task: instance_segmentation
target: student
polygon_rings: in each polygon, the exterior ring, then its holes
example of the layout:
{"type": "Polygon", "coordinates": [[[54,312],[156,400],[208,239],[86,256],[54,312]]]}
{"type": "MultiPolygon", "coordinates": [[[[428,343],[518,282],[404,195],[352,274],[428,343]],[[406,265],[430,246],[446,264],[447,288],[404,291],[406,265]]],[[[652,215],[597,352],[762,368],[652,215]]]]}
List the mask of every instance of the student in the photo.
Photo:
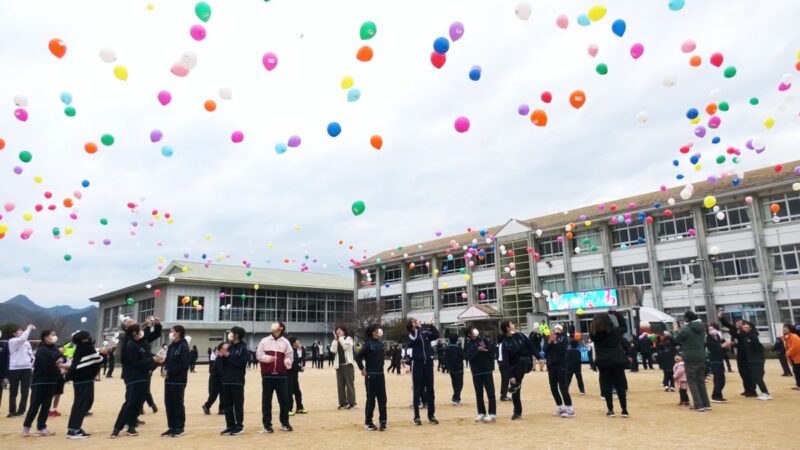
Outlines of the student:
{"type": "Polygon", "coordinates": [[[115,354],[117,347],[113,347],[108,350],[108,352],[106,356],[106,360],[108,364],[108,368],[105,372],[105,378],[113,378],[113,373],[115,366],[115,354]]]}
{"type": "Polygon", "coordinates": [[[243,434],[244,391],[246,369],[248,358],[248,349],[246,344],[243,340],[245,336],[245,330],[235,325],[228,334],[228,342],[221,350],[216,362],[220,370],[222,387],[222,402],[225,413],[226,427],[220,434],[225,435],[238,435],[243,434]]]}
{"type": "Polygon", "coordinates": [[[502,334],[498,338],[498,344],[495,350],[495,355],[493,355],[494,359],[497,361],[500,374],[500,381],[501,385],[500,390],[500,401],[511,401],[511,399],[508,395],[508,374],[506,367],[503,363],[503,348],[502,341],[503,337],[502,334]]]}
{"type": "Polygon", "coordinates": [[[167,350],[163,366],[165,370],[164,399],[168,425],[168,429],[160,435],[163,437],[179,437],[185,435],[185,410],[184,397],[187,381],[187,374],[190,369],[193,357],[185,338],[185,328],[180,325],[175,325],[170,329],[169,338],[171,342],[167,350]]]}
{"type": "Polygon", "coordinates": [[[710,402],[705,383],[705,362],[706,358],[705,347],[705,327],[694,311],[688,310],[684,313],[685,324],[674,338],[675,343],[681,346],[681,352],[684,362],[688,387],[691,393],[694,409],[699,412],[710,411],[710,402]]]}
{"type": "Polygon", "coordinates": [[[370,324],[365,331],[365,343],[355,357],[355,361],[365,379],[366,393],[365,430],[370,431],[387,431],[387,397],[383,369],[385,349],[382,339],[383,331],[378,324],[370,324]],[[374,425],[373,418],[374,410],[376,401],[378,405],[379,419],[379,428],[374,425]]]}
{"type": "Polygon", "coordinates": [[[508,320],[503,320],[500,325],[500,330],[503,335],[502,348],[502,364],[505,366],[508,376],[509,385],[507,393],[512,394],[512,401],[514,406],[514,410],[511,420],[517,420],[521,419],[522,410],[521,397],[520,391],[525,374],[531,371],[533,366],[529,339],[522,333],[517,333],[515,329],[515,324],[508,320]]]}
{"type": "Polygon", "coordinates": [[[294,336],[288,337],[288,339],[294,353],[293,363],[291,368],[288,371],[288,388],[287,392],[288,408],[288,415],[293,416],[296,414],[306,414],[308,411],[303,407],[302,394],[299,383],[299,373],[304,372],[306,352],[300,341],[294,336]],[[296,401],[297,409],[293,411],[296,401]]]}
{"type": "Polygon", "coordinates": [[[150,373],[157,361],[145,346],[144,341],[145,334],[140,325],[136,323],[131,323],[126,326],[125,346],[121,350],[121,356],[123,379],[126,385],[125,394],[125,401],[120,409],[110,438],[118,438],[123,427],[127,426],[126,435],[131,436],[139,436],[136,429],[139,412],[147,395],[147,384],[150,377],[150,373]]]}
{"type": "Polygon", "coordinates": [[[51,436],[55,433],[47,429],[47,423],[48,413],[58,381],[61,376],[60,368],[65,367],[61,361],[61,354],[56,348],[57,337],[54,331],[46,330],[41,333],[41,343],[37,349],[35,356],[33,376],[31,387],[31,403],[23,424],[22,436],[27,437],[31,435],[31,427],[38,414],[37,425],[37,436],[51,436]]]}
{"type": "Polygon", "coordinates": [[[549,385],[557,407],[555,415],[566,418],[572,418],[576,416],[572,405],[572,400],[568,390],[567,355],[569,344],[569,338],[564,334],[562,325],[557,324],[546,338],[544,349],[546,357],[549,385]]]}
{"type": "Polygon", "coordinates": [[[785,349],[785,353],[788,364],[792,367],[795,379],[796,386],[792,388],[795,390],[800,390],[800,336],[793,332],[791,324],[785,323],[783,329],[783,335],[782,337],[785,349]]]}
{"type": "MultiPolygon", "coordinates": [[[[144,323],[139,325],[143,335],[140,345],[151,355],[151,343],[161,338],[162,328],[159,318],[151,316],[146,319],[144,323]]],[[[135,323],[134,319],[128,318],[124,318],[121,322],[121,331],[118,341],[117,349],[122,354],[129,339],[126,328],[135,323]]],[[[148,373],[145,390],[145,400],[155,414],[158,410],[153,398],[150,389],[152,371],[148,373]]],[[[122,374],[122,379],[126,380],[125,366],[123,363],[122,374]]],[[[138,420],[138,415],[143,414],[143,411],[140,406],[140,410],[137,415],[137,423],[144,424],[138,420]]]]}
{"type": "Polygon", "coordinates": [[[761,392],[757,398],[760,400],[773,400],[764,381],[764,375],[765,359],[763,346],[760,341],[758,332],[751,322],[747,321],[743,321],[742,325],[741,336],[747,358],[748,368],[750,376],[750,380],[753,385],[758,387],[761,392]]]}
{"type": "Polygon", "coordinates": [[[407,340],[408,349],[412,351],[411,357],[412,361],[412,373],[414,417],[413,422],[415,426],[422,426],[420,417],[418,399],[423,399],[427,409],[428,423],[436,425],[440,423],[435,416],[435,402],[433,360],[434,352],[431,342],[436,341],[439,337],[439,330],[434,326],[429,324],[423,325],[416,319],[411,319],[407,322],[408,342],[407,340]]]}
{"type": "Polygon", "coordinates": [[[715,326],[717,324],[713,324],[709,327],[705,345],[708,356],[709,364],[713,377],[713,388],[710,402],[723,403],[727,402],[723,395],[723,391],[726,381],[725,376],[724,357],[730,344],[723,339],[721,334],[715,326]]]}
{"type": "Polygon", "coordinates": [[[736,355],[737,367],[744,389],[741,395],[749,398],[758,396],[755,391],[755,385],[752,380],[751,373],[749,369],[747,351],[744,340],[743,323],[743,319],[736,319],[734,326],[727,320],[721,311],[717,314],[721,324],[728,329],[733,345],[736,350],[736,355]]]}
{"type": "Polygon", "coordinates": [[[657,359],[662,372],[662,386],[665,392],[674,392],[674,375],[673,371],[675,352],[675,345],[672,339],[671,335],[668,331],[664,331],[660,337],[657,347],[657,359]]]}
{"type": "Polygon", "coordinates": [[[600,374],[599,378],[601,393],[606,402],[607,410],[606,416],[612,419],[616,415],[613,408],[613,401],[612,390],[616,390],[621,409],[622,418],[628,418],[625,372],[626,355],[622,345],[622,338],[627,330],[624,316],[613,308],[606,313],[595,314],[590,327],[590,334],[595,346],[596,353],[595,362],[600,374]]]}
{"type": "MultiPolygon", "coordinates": [[[[64,388],[66,381],[64,377],[64,373],[59,373],[54,392],[52,404],[48,412],[48,417],[58,417],[62,415],[58,411],[58,407],[60,403],[60,399],[64,392],[64,388]]],[[[58,363],[67,368],[68,357],[65,353],[65,346],[56,347],[60,355],[58,363]]]]}
{"type": "Polygon", "coordinates": [[[193,345],[191,350],[190,353],[190,369],[191,373],[195,373],[195,368],[197,361],[199,357],[198,354],[198,350],[196,346],[197,345],[193,345]]]}
{"type": "Polygon", "coordinates": [[[104,355],[109,351],[105,348],[101,349],[99,354],[94,347],[94,343],[89,332],[85,331],[79,331],[72,336],[72,342],[75,346],[75,351],[65,378],[72,382],[74,394],[73,403],[69,417],[67,439],[85,439],[91,436],[82,429],[82,422],[93,405],[94,397],[94,381],[100,370],[104,355]]]}
{"type": "Polygon", "coordinates": [[[573,376],[576,378],[578,387],[580,394],[585,395],[585,389],[581,371],[582,367],[581,352],[578,348],[580,343],[577,339],[573,339],[570,344],[570,348],[567,352],[567,368],[568,374],[567,385],[567,389],[569,389],[573,376]]]}
{"type": "Polygon", "coordinates": [[[463,387],[464,369],[464,351],[458,343],[458,339],[457,335],[453,334],[449,338],[449,342],[445,349],[445,367],[450,374],[451,382],[453,389],[453,396],[450,403],[456,406],[461,406],[461,391],[463,387]]]}
{"type": "Polygon", "coordinates": [[[689,407],[689,399],[687,391],[688,385],[685,364],[681,355],[676,355],[674,358],[675,363],[672,370],[675,384],[678,388],[679,394],[679,401],[678,406],[684,407],[689,407]]]}
{"type": "MultiPolygon", "coordinates": [[[[222,388],[221,377],[221,373],[216,361],[223,347],[224,343],[219,343],[209,357],[209,370],[208,393],[209,393],[207,401],[203,404],[202,408],[205,415],[210,415],[212,406],[217,400],[220,394],[222,388]]],[[[224,415],[222,399],[221,398],[218,407],[218,415],[224,415]]]]}
{"type": "Polygon", "coordinates": [[[312,346],[312,368],[317,368],[320,355],[319,354],[319,348],[316,341],[315,341],[312,346]]]}
{"type": "Polygon", "coordinates": [[[343,326],[338,326],[333,334],[333,341],[330,348],[330,353],[336,357],[336,364],[335,364],[339,405],[338,410],[348,409],[352,409],[356,407],[356,397],[354,385],[354,365],[353,340],[349,335],[347,328],[343,326]]]}
{"type": "MultiPolygon", "coordinates": [[[[534,329],[529,335],[529,339],[531,343],[531,352],[536,364],[540,365],[538,370],[543,371],[544,369],[542,364],[544,363],[539,357],[542,350],[542,346],[543,336],[539,331],[539,324],[534,322],[534,329]]],[[[532,371],[536,370],[535,365],[532,371]]]]}
{"type": "Polygon", "coordinates": [[[9,356],[9,364],[7,376],[9,384],[9,413],[7,417],[13,417],[25,415],[31,383],[31,379],[34,360],[34,356],[32,348],[28,340],[31,332],[37,328],[30,323],[25,330],[18,328],[14,331],[13,337],[8,340],[9,356]],[[16,403],[18,392],[20,395],[20,402],[18,408],[16,403]]]}
{"type": "Polygon", "coordinates": [[[401,363],[402,353],[399,345],[393,345],[391,352],[391,363],[389,368],[389,372],[392,373],[396,372],[397,376],[401,374],[401,363]]]}
{"type": "Polygon", "coordinates": [[[628,341],[623,339],[625,343],[626,352],[629,363],[630,372],[635,373],[639,371],[638,366],[639,366],[637,357],[638,353],[639,345],[636,339],[632,339],[629,343],[628,341]]]}
{"type": "Polygon", "coordinates": [[[272,422],[272,401],[273,393],[276,394],[279,406],[279,418],[281,425],[281,430],[288,432],[293,430],[289,422],[289,406],[287,372],[292,369],[294,358],[294,350],[289,341],[284,336],[287,326],[282,322],[276,322],[271,325],[271,334],[260,341],[256,352],[262,375],[262,417],[263,433],[273,433],[272,422]]]}
{"type": "Polygon", "coordinates": [[[465,358],[469,363],[472,376],[475,393],[478,414],[475,419],[476,422],[491,423],[496,422],[496,410],[495,389],[493,380],[494,362],[494,345],[484,337],[480,336],[478,330],[473,328],[468,335],[465,344],[465,358]],[[484,400],[484,390],[488,399],[489,407],[487,412],[484,400]]]}
{"type": "Polygon", "coordinates": [[[641,355],[642,361],[643,370],[654,369],[652,361],[652,349],[651,345],[650,336],[648,333],[642,333],[638,339],[638,348],[641,355]]]}
{"type": "Polygon", "coordinates": [[[8,375],[9,359],[9,353],[8,342],[4,341],[0,341],[0,404],[2,404],[2,399],[3,393],[7,379],[8,375]]]}
{"type": "Polygon", "coordinates": [[[441,371],[443,373],[447,372],[446,360],[445,351],[445,344],[441,342],[437,342],[436,346],[437,362],[437,371],[441,371]]]}

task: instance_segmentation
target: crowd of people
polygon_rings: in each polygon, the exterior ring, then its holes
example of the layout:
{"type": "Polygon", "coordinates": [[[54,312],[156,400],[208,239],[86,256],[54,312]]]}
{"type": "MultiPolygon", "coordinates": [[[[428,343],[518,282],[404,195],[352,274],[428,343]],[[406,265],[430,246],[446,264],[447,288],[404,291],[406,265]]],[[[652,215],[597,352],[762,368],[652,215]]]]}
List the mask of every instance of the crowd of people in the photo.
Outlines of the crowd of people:
{"type": "MultiPolygon", "coordinates": [[[[683,325],[675,332],[650,333],[646,330],[630,330],[624,315],[614,310],[594,315],[585,343],[573,326],[558,325],[526,335],[517,331],[513,321],[502,320],[496,340],[471,327],[461,336],[450,334],[441,342],[438,327],[412,319],[407,322],[405,342],[386,346],[380,324],[368,325],[360,341],[344,325],[336,328],[327,349],[317,340],[310,347],[310,355],[297,337],[288,335],[285,323],[275,322],[254,351],[247,347],[245,330],[238,326],[230,329],[226,341],[208,350],[209,369],[208,398],[201,407],[207,416],[218,399],[217,414],[226,417],[222,436],[243,434],[246,369],[259,368],[262,382],[261,433],[273,433],[273,397],[277,398],[279,430],[291,432],[290,416],[306,413],[299,379],[308,358],[312,368],[322,369],[325,359],[335,369],[339,409],[357,408],[355,381],[358,372],[364,379],[366,402],[363,427],[370,432],[388,430],[386,372],[400,375],[404,364],[412,378],[413,425],[422,426],[421,409],[426,411],[427,423],[437,425],[434,378],[437,371],[449,374],[452,388],[451,405],[460,406],[466,366],[470,368],[476,400],[476,423],[492,423],[498,419],[494,371],[497,365],[501,374],[500,400],[513,402],[512,420],[521,420],[523,412],[521,393],[526,375],[537,369],[546,371],[557,417],[576,418],[570,388],[575,378],[580,395],[586,392],[581,370],[587,354],[591,369],[599,372],[599,388],[610,418],[616,416],[614,397],[618,401],[621,418],[629,418],[627,370],[638,371],[640,357],[643,370],[654,370],[654,360],[663,372],[662,387],[667,392],[678,390],[678,405],[699,412],[711,411],[711,403],[725,403],[726,370],[732,372],[728,355],[733,349],[743,388],[742,397],[771,400],[765,381],[765,353],[756,328],[748,320],[738,319],[732,324],[720,313],[720,323],[704,324],[694,311],[686,311],[683,325]],[[711,376],[713,389],[709,397],[705,380],[711,376]],[[378,410],[377,424],[373,418],[376,406],[378,410]],[[724,338],[723,326],[731,339],[724,338]]],[[[159,369],[164,380],[165,437],[182,437],[186,431],[185,393],[189,372],[194,372],[198,357],[196,346],[190,346],[183,325],[170,327],[166,344],[153,354],[151,345],[163,337],[160,319],[151,316],[141,324],[125,317],[115,346],[98,346],[88,331],[78,331],[62,346],[53,330],[43,330],[34,353],[31,336],[36,327],[17,328],[10,340],[0,343],[0,378],[9,388],[9,418],[23,416],[22,437],[55,435],[47,426],[48,417],[59,415],[58,404],[66,382],[71,382],[74,393],[67,429],[68,439],[84,439],[91,436],[82,429],[83,418],[92,414],[95,381],[114,375],[114,353],[120,356],[125,395],[109,437],[137,436],[145,403],[155,412],[159,411],[150,391],[152,374],[159,369]]],[[[795,376],[796,390],[800,390],[800,327],[786,324],[774,349],[781,361],[784,376],[795,376]]]]}

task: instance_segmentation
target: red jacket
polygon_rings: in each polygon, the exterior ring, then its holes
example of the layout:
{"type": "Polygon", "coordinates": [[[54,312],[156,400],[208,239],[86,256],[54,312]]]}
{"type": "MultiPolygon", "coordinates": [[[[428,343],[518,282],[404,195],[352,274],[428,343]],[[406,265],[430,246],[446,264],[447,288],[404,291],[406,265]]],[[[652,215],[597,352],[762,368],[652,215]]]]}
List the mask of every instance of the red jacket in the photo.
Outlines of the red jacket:
{"type": "Polygon", "coordinates": [[[256,355],[260,365],[262,376],[266,376],[285,375],[292,366],[294,355],[291,345],[285,337],[280,336],[277,340],[270,334],[259,343],[257,350],[256,355]]]}

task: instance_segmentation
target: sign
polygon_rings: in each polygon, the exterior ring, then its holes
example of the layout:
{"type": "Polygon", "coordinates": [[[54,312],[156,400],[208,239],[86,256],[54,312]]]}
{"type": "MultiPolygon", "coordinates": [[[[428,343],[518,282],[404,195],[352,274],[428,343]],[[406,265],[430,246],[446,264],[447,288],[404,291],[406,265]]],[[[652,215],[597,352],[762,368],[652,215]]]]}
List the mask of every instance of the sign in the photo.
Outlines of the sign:
{"type": "Polygon", "coordinates": [[[558,311],[584,309],[607,308],[619,306],[617,289],[602,289],[598,290],[572,292],[560,294],[554,294],[547,299],[548,307],[548,311],[558,311]]]}

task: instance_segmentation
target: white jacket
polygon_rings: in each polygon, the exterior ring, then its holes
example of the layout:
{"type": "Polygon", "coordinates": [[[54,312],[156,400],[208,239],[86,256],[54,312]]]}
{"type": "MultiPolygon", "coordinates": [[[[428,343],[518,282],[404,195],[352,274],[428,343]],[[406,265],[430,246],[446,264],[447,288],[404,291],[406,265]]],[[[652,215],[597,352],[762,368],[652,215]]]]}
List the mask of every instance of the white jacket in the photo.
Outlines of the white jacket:
{"type": "Polygon", "coordinates": [[[18,337],[12,338],[8,340],[9,352],[9,370],[17,370],[32,369],[34,360],[32,347],[28,341],[31,330],[30,326],[18,337]]]}
{"type": "Polygon", "coordinates": [[[336,362],[335,367],[338,371],[339,367],[339,357],[338,355],[339,351],[344,352],[345,359],[344,363],[345,365],[354,363],[353,343],[353,339],[349,336],[345,336],[337,339],[331,343],[330,352],[336,355],[334,361],[336,362]]]}

